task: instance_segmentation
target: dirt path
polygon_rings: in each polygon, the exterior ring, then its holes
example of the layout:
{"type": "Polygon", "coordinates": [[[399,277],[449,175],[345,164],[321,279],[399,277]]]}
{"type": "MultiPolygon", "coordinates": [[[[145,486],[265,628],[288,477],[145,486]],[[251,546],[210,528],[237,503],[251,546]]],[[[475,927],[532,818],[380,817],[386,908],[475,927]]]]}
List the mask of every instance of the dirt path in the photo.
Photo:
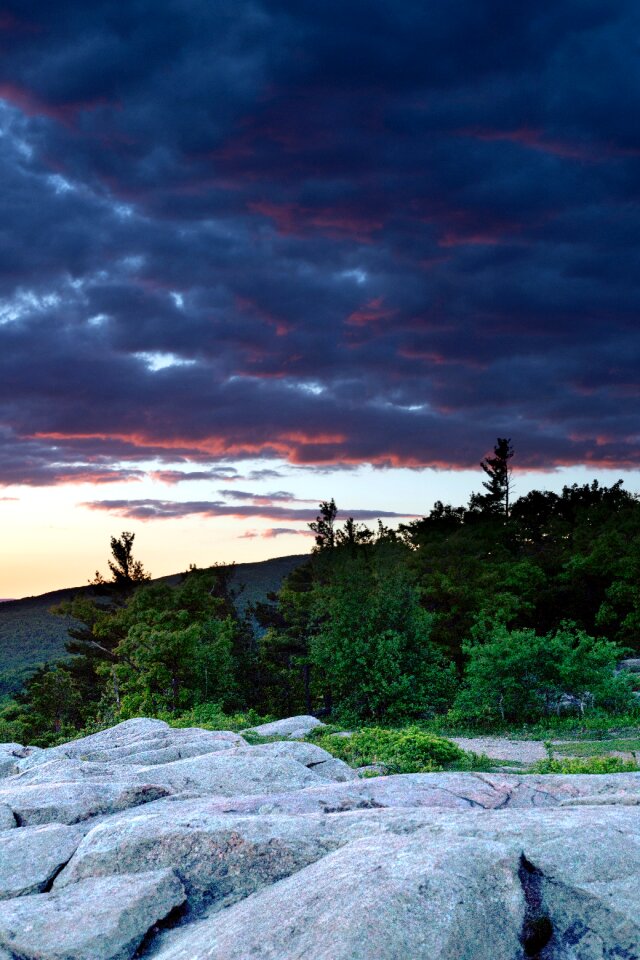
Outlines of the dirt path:
{"type": "Polygon", "coordinates": [[[514,740],[503,738],[480,737],[476,738],[450,737],[461,749],[485,755],[492,759],[517,762],[527,765],[546,758],[547,754],[543,741],[519,740],[514,740]]]}

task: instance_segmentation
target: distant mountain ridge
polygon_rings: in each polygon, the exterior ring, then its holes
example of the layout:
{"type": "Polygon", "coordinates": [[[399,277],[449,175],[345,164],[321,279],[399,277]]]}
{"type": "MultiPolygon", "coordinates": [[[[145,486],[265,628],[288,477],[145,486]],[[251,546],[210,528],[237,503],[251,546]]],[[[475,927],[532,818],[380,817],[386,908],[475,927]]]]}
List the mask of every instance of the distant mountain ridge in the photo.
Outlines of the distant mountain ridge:
{"type": "MultiPolygon", "coordinates": [[[[73,619],[53,615],[49,608],[91,589],[89,585],[72,588],[67,588],[17,600],[2,600],[0,610],[0,702],[17,691],[39,665],[65,657],[65,644],[69,638],[68,630],[73,624],[73,619]]],[[[270,560],[234,565],[234,585],[243,588],[237,599],[237,606],[242,613],[248,605],[266,598],[267,594],[278,590],[285,577],[308,558],[308,553],[276,558],[270,560]]],[[[177,583],[182,574],[175,574],[156,578],[151,582],[177,583]]]]}

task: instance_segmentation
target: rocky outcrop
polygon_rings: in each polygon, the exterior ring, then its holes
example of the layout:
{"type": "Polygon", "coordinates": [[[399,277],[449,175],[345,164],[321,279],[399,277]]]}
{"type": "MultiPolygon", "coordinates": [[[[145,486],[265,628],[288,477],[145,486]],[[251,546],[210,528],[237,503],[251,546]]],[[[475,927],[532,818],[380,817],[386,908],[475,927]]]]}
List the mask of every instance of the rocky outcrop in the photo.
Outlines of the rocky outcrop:
{"type": "Polygon", "coordinates": [[[191,960],[195,957],[237,960],[253,957],[276,960],[288,957],[334,960],[405,958],[413,960],[513,960],[519,952],[525,898],[518,876],[518,864],[503,845],[487,842],[452,840],[443,851],[427,847],[413,839],[367,837],[352,843],[303,870],[237,905],[233,910],[218,913],[198,925],[173,932],[151,955],[157,960],[191,960]]]}
{"type": "Polygon", "coordinates": [[[158,921],[163,919],[184,902],[184,892],[180,883],[170,871],[154,871],[119,877],[87,880],[68,889],[63,896],[56,892],[27,896],[0,904],[0,945],[15,956],[32,960],[67,960],[71,958],[98,960],[125,960],[133,955],[149,929],[158,921]]]}
{"type": "MultiPolygon", "coordinates": [[[[463,773],[415,774],[364,779],[316,745],[289,739],[252,746],[236,733],[172,730],[163,722],[140,719],[51,750],[30,750],[11,743],[0,755],[11,759],[0,793],[0,960],[243,960],[525,960],[640,960],[640,774],[593,776],[521,776],[463,773]]],[[[298,729],[300,717],[282,722],[286,738],[298,729]]]]}
{"type": "Polygon", "coordinates": [[[255,733],[264,737],[270,737],[272,736],[293,739],[301,739],[307,735],[311,730],[324,726],[321,721],[314,717],[309,715],[300,715],[283,719],[259,725],[249,729],[245,732],[255,733]]]}
{"type": "Polygon", "coordinates": [[[4,900],[44,891],[59,871],[70,859],[82,839],[82,833],[78,829],[60,824],[50,824],[45,826],[27,827],[22,830],[10,830],[0,836],[0,900],[4,900]]]}

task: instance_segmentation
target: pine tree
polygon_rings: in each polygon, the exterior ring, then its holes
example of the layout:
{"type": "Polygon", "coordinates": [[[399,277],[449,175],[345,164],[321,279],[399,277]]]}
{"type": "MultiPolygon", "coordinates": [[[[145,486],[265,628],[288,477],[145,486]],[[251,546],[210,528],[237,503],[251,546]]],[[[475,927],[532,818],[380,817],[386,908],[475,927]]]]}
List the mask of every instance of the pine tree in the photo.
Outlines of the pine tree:
{"type": "Polygon", "coordinates": [[[511,495],[513,487],[512,478],[512,469],[509,462],[515,454],[509,438],[497,438],[493,456],[487,456],[479,464],[488,478],[483,484],[486,494],[473,493],[470,502],[471,509],[490,514],[504,515],[505,519],[509,518],[511,495]]]}
{"type": "Polygon", "coordinates": [[[316,534],[315,539],[316,544],[315,551],[319,552],[324,550],[331,549],[336,546],[335,526],[335,522],[337,514],[337,508],[334,498],[329,501],[322,501],[319,506],[320,512],[315,521],[308,524],[311,530],[316,534]]]}
{"type": "MultiPolygon", "coordinates": [[[[124,530],[119,539],[111,536],[110,545],[112,558],[107,561],[112,577],[111,584],[120,589],[127,589],[150,580],[152,576],[144,570],[142,562],[133,558],[133,545],[135,534],[124,530]]],[[[107,582],[97,570],[93,584],[98,585],[105,585],[107,582]]]]}

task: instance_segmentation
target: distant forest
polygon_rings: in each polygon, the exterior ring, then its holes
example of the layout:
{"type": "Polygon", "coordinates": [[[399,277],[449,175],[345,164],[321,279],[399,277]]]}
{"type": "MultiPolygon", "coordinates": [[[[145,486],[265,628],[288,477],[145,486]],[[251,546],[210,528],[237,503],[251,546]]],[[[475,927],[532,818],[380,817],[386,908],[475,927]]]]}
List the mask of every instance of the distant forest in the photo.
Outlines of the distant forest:
{"type": "MultiPolygon", "coordinates": [[[[33,597],[4,602],[0,606],[0,706],[21,690],[25,683],[37,668],[68,656],[66,647],[70,639],[69,629],[80,625],[71,617],[53,613],[61,604],[85,593],[90,593],[101,603],[109,602],[108,596],[96,594],[95,585],[65,589],[33,597]]],[[[251,605],[264,599],[268,593],[277,591],[285,577],[298,565],[306,559],[306,555],[300,554],[266,561],[231,565],[231,582],[239,615],[243,616],[251,605]]],[[[174,586],[181,581],[181,574],[161,577],[155,581],[174,586]]]]}
{"type": "Polygon", "coordinates": [[[229,567],[188,570],[177,584],[153,583],[133,555],[133,534],[111,539],[110,575],[96,578],[92,592],[60,604],[59,613],[74,620],[66,661],[39,669],[3,713],[3,722],[17,738],[51,742],[76,730],[137,715],[177,717],[209,703],[222,711],[252,710],[261,715],[282,716],[305,712],[346,722],[405,723],[445,716],[451,722],[490,726],[507,722],[535,722],[543,717],[600,712],[619,714],[638,709],[632,676],[615,668],[622,657],[640,651],[640,500],[618,482],[609,487],[574,484],[557,493],[537,490],[515,500],[511,468],[514,452],[510,440],[499,437],[492,455],[481,461],[483,486],[464,507],[436,502],[429,515],[391,530],[380,522],[375,530],[349,519],[339,526],[335,501],[322,502],[312,528],[316,544],[309,559],[289,572],[280,589],[239,612],[229,567]]]}

